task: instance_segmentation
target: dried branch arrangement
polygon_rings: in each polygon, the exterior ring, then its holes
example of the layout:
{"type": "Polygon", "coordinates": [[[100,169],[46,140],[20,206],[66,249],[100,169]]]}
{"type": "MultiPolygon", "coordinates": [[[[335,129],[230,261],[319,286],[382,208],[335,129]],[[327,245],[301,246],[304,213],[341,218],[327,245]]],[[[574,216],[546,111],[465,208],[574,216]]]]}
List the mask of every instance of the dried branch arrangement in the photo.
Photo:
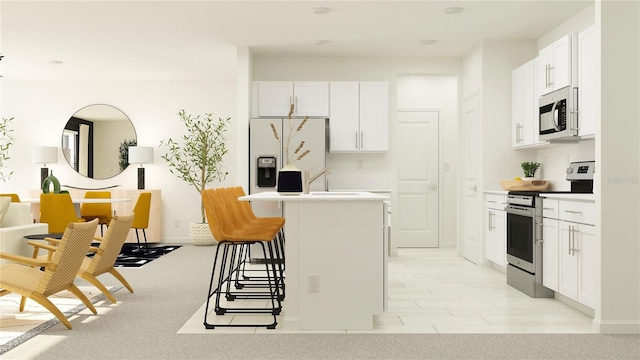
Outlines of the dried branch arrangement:
{"type": "Polygon", "coordinates": [[[277,129],[273,123],[270,124],[274,137],[284,149],[285,153],[285,165],[290,164],[296,161],[300,160],[310,153],[310,150],[304,148],[305,143],[302,139],[291,154],[290,149],[291,142],[295,136],[304,126],[308,120],[308,116],[305,116],[301,123],[294,129],[294,125],[292,121],[292,117],[294,109],[294,104],[291,104],[290,109],[288,116],[289,131],[288,136],[284,143],[283,140],[279,135],[277,129]]]}

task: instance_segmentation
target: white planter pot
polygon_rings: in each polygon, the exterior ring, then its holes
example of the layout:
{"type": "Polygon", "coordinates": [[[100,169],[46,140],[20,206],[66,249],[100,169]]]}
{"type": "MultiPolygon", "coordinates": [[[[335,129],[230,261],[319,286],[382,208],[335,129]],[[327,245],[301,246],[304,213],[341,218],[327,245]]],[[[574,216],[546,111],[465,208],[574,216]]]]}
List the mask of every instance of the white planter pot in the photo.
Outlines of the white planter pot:
{"type": "Polygon", "coordinates": [[[194,245],[201,246],[208,246],[217,244],[216,240],[211,233],[208,223],[195,223],[191,222],[190,225],[190,236],[194,245]]]}

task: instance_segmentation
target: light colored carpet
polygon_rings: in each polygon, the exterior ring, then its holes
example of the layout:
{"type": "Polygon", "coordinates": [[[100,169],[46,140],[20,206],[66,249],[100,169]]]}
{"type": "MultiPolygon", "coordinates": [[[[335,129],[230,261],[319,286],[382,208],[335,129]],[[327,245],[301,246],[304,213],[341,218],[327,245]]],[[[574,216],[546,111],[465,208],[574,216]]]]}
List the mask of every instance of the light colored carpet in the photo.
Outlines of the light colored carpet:
{"type": "MultiPolygon", "coordinates": [[[[0,298],[0,355],[8,351],[14,347],[28,340],[60,322],[51,312],[33,300],[28,299],[23,312],[19,311],[21,296],[11,293],[0,298]]],[[[62,291],[48,298],[71,321],[79,313],[93,314],[74,294],[68,291],[62,291]]],[[[79,286],[79,288],[95,306],[106,298],[95,286],[79,286]]],[[[112,294],[122,288],[107,287],[112,294]]]]}
{"type": "MultiPolygon", "coordinates": [[[[554,334],[354,334],[178,334],[179,330],[201,307],[206,298],[214,247],[200,247],[187,245],[141,268],[121,270],[136,292],[119,291],[117,304],[98,308],[99,315],[88,315],[86,320],[69,331],[62,324],[58,324],[4,354],[2,360],[15,359],[635,359],[640,358],[640,337],[636,335],[554,334]]],[[[104,276],[103,282],[108,285],[118,285],[117,280],[104,276]]]]}

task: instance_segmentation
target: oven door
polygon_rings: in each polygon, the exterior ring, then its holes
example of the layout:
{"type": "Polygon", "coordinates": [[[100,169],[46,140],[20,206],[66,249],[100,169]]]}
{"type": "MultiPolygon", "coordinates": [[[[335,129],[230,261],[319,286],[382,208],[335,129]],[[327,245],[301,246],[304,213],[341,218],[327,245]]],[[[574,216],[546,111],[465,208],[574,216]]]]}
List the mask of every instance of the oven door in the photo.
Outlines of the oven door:
{"type": "Polygon", "coordinates": [[[529,208],[510,205],[506,207],[507,219],[507,259],[508,263],[528,272],[535,275],[534,247],[535,235],[535,212],[533,208],[529,208]]]}

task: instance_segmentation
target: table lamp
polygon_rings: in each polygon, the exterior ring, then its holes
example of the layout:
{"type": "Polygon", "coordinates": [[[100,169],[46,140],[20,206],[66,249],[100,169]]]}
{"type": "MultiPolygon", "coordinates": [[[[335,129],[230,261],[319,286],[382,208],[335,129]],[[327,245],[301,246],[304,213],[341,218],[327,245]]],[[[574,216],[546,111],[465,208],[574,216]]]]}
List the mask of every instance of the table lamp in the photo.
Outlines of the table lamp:
{"type": "Polygon", "coordinates": [[[32,163],[40,163],[44,165],[41,169],[41,173],[40,186],[41,186],[45,179],[49,174],[48,172],[47,163],[57,163],[58,151],[57,147],[38,146],[34,147],[32,155],[32,163]]]}
{"type": "Polygon", "coordinates": [[[149,163],[153,163],[153,147],[131,146],[128,149],[128,160],[130,164],[140,163],[140,167],[138,169],[138,189],[145,189],[145,175],[144,168],[141,164],[149,163]]]}

